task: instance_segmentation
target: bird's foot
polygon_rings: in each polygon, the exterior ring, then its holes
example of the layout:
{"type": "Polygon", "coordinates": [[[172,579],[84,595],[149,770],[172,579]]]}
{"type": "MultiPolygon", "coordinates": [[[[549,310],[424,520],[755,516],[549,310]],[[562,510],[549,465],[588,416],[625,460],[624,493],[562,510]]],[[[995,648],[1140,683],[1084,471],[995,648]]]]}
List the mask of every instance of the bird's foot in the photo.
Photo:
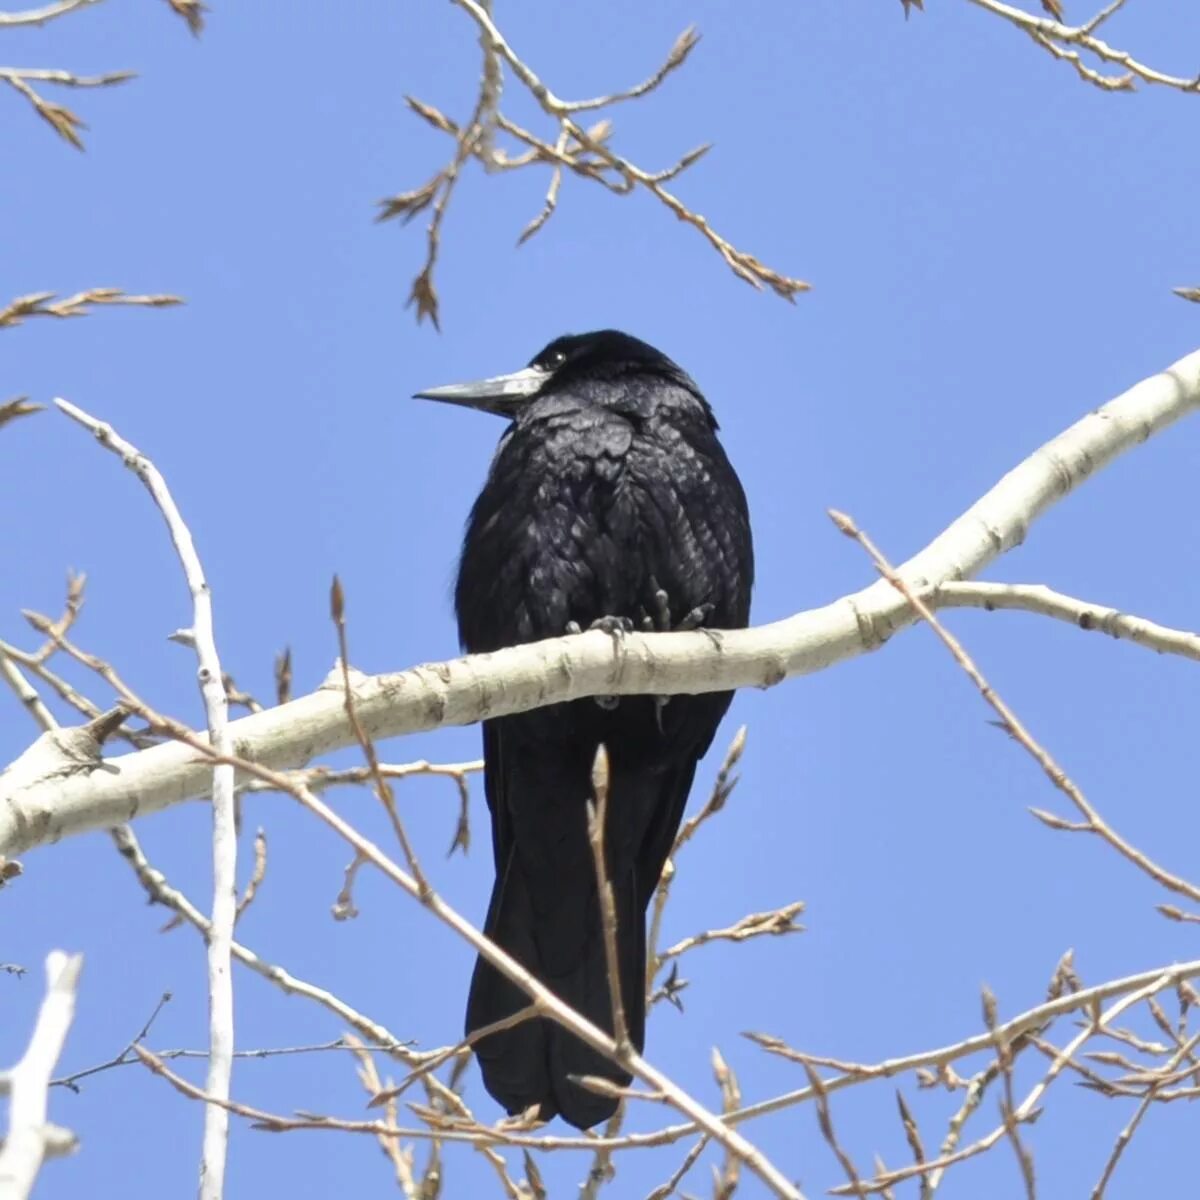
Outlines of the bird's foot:
{"type": "MultiPolygon", "coordinates": [[[[654,612],[650,613],[643,609],[640,618],[640,625],[643,632],[680,632],[700,629],[715,607],[711,602],[695,606],[677,622],[672,622],[670,611],[670,599],[668,593],[652,579],[654,612]]],[[[661,735],[664,731],[662,713],[672,697],[664,695],[653,696],[656,725],[661,735]]]]}
{"type": "Polygon", "coordinates": [[[643,632],[678,632],[689,631],[701,628],[715,606],[707,602],[694,607],[677,622],[672,622],[670,613],[669,596],[665,589],[656,587],[654,593],[654,614],[642,609],[640,623],[643,632]]]}
{"type": "MultiPolygon", "coordinates": [[[[606,615],[593,620],[588,627],[588,631],[598,630],[616,637],[634,631],[634,623],[631,618],[612,615],[606,615]]],[[[570,635],[579,634],[583,631],[578,621],[570,620],[565,627],[565,632],[570,635]]]]}
{"type": "MultiPolygon", "coordinates": [[[[607,615],[593,620],[588,627],[588,631],[598,630],[608,634],[614,639],[614,652],[616,652],[618,643],[625,634],[634,631],[634,621],[627,617],[607,615]]],[[[615,695],[603,695],[593,697],[595,703],[605,711],[611,711],[617,708],[620,702],[620,697],[615,695]]],[[[580,634],[583,630],[578,622],[571,620],[565,625],[565,632],[569,635],[580,634]]]]}

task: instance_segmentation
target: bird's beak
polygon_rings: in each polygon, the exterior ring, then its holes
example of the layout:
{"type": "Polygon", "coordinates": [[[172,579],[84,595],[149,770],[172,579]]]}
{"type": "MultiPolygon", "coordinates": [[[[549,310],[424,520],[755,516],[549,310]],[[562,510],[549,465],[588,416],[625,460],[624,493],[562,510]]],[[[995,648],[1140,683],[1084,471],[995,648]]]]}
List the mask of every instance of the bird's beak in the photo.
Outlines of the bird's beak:
{"type": "Polygon", "coordinates": [[[504,416],[513,416],[521,401],[534,395],[548,379],[550,373],[537,367],[527,367],[515,372],[468,383],[447,385],[414,393],[414,398],[423,398],[470,407],[504,416]]]}

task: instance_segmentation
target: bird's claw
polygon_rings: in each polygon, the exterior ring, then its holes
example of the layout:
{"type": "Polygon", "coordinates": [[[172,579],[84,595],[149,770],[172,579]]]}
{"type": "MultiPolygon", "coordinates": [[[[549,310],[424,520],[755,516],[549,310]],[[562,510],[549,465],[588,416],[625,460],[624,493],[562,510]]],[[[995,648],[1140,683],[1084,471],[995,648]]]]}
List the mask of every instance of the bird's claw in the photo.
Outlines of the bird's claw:
{"type": "Polygon", "coordinates": [[[620,616],[607,615],[596,619],[589,626],[589,630],[599,630],[614,636],[619,636],[634,631],[634,624],[631,618],[620,616]]]}
{"type": "MultiPolygon", "coordinates": [[[[598,630],[617,637],[634,631],[634,623],[632,619],[627,617],[611,615],[606,615],[593,620],[588,627],[588,632],[598,630]]],[[[568,635],[575,635],[583,632],[580,623],[574,620],[566,622],[565,631],[568,635]]]]}
{"type": "Polygon", "coordinates": [[[671,629],[669,598],[668,594],[663,588],[656,588],[654,596],[657,623],[660,630],[665,632],[671,629]]]}
{"type": "MultiPolygon", "coordinates": [[[[617,644],[624,635],[634,631],[634,622],[628,617],[606,615],[593,620],[588,627],[588,631],[598,630],[609,634],[614,640],[614,652],[617,653],[617,644]]],[[[615,710],[620,704],[620,695],[602,695],[593,697],[595,704],[605,711],[615,710]]],[[[575,635],[583,632],[579,622],[573,620],[566,622],[565,631],[568,635],[575,635]]]]}
{"type": "Polygon", "coordinates": [[[675,627],[675,631],[687,631],[701,628],[714,608],[714,604],[707,602],[693,608],[675,627]]]}
{"type": "Polygon", "coordinates": [[[640,626],[643,632],[676,632],[689,631],[701,628],[716,606],[712,602],[706,602],[694,607],[677,622],[671,622],[669,594],[652,579],[654,612],[651,614],[642,608],[640,616],[640,626]]]}
{"type": "MultiPolygon", "coordinates": [[[[654,614],[643,609],[640,616],[640,626],[643,632],[680,632],[701,629],[716,605],[708,602],[695,606],[678,623],[671,623],[669,594],[651,578],[651,583],[654,589],[653,596],[654,614]]],[[[656,726],[661,735],[664,731],[662,717],[663,710],[670,701],[671,696],[654,696],[656,726]]]]}
{"type": "MultiPolygon", "coordinates": [[[[700,629],[715,607],[712,603],[703,603],[694,607],[677,623],[671,623],[669,594],[651,580],[654,590],[653,594],[654,614],[641,610],[637,626],[629,617],[606,615],[595,619],[588,625],[588,631],[598,630],[607,633],[614,638],[614,647],[621,637],[637,628],[644,632],[679,632],[700,629]]],[[[665,695],[653,696],[656,725],[660,734],[664,732],[662,713],[672,697],[665,695]]],[[[620,696],[607,695],[593,697],[595,703],[607,712],[619,707],[620,696]]],[[[565,625],[566,635],[577,635],[584,631],[578,621],[570,620],[565,625]]]]}

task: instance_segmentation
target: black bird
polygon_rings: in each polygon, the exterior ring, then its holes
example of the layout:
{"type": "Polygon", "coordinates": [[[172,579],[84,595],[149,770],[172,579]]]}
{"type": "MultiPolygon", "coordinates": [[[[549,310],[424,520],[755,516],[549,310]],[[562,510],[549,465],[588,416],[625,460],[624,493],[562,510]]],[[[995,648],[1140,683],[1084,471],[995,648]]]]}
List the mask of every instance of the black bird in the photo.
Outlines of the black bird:
{"type": "MultiPolygon", "coordinates": [[[[420,392],[418,396],[478,408],[509,420],[467,525],[455,596],[461,646],[469,653],[492,651],[598,625],[608,628],[738,628],[747,625],[753,572],[752,542],[744,491],[716,436],[717,421],[695,382],[664,354],[628,334],[603,331],[558,338],[515,374],[420,392]]],[[[689,696],[591,698],[483,722],[485,789],[491,815],[496,878],[484,931],[567,1003],[610,1034],[613,1022],[595,873],[585,825],[593,760],[601,742],[608,749],[611,773],[605,845],[617,912],[619,974],[629,1035],[640,1052],[645,1041],[645,915],[679,826],[696,769],[733,697],[724,692],[689,696]]],[[[569,1078],[590,1073],[626,1085],[630,1075],[548,1020],[531,1020],[480,1040],[475,1048],[488,1092],[512,1114],[538,1104],[543,1120],[558,1113],[577,1128],[589,1128],[612,1115],[617,1101],[582,1089],[569,1078]]],[[[513,1014],[529,1002],[521,991],[480,957],[475,966],[465,1019],[468,1033],[513,1014]]]]}

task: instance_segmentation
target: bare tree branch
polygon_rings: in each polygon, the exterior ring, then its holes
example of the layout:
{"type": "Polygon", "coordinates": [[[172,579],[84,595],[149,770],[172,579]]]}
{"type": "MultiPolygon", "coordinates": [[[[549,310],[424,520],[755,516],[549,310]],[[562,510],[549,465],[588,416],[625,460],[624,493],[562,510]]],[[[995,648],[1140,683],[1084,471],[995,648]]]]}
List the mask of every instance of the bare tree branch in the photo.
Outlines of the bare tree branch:
{"type": "Polygon", "coordinates": [[[40,26],[53,19],[83,8],[102,2],[102,0],[56,0],[39,8],[10,12],[0,12],[0,28],[22,26],[40,26]]]}
{"type": "Polygon", "coordinates": [[[1107,606],[1095,604],[1062,594],[1043,585],[946,581],[924,598],[933,609],[972,607],[988,610],[1018,610],[1051,617],[1072,624],[1085,631],[1097,631],[1161,653],[1178,655],[1200,662],[1200,634],[1170,628],[1107,606]]]}
{"type": "Polygon", "coordinates": [[[205,14],[209,10],[207,5],[198,0],[166,0],[167,4],[177,15],[181,17],[194,37],[199,37],[204,30],[205,14]]]}
{"type": "Polygon", "coordinates": [[[843,1185],[830,1189],[830,1195],[855,1195],[860,1197],[865,1193],[877,1193],[898,1182],[953,1165],[987,1151],[1005,1136],[1010,1126],[1033,1119],[1039,1101],[1080,1047],[1097,1031],[1103,1028],[1124,1011],[1162,989],[1168,972],[1163,972],[1159,977],[1119,999],[1104,1013],[1094,1015],[1068,1045],[1060,1051],[1041,1080],[1033,1086],[1009,1117],[987,1135],[969,1146],[935,1160],[919,1163],[887,1172],[868,1181],[855,1181],[855,1186],[843,1185]]]}
{"type": "Polygon", "coordinates": [[[15,326],[30,317],[50,317],[63,319],[87,315],[92,306],[135,306],[161,308],[184,304],[183,298],[172,295],[131,295],[115,288],[93,288],[73,294],[60,300],[54,300],[55,292],[41,292],[18,297],[0,310],[0,328],[15,326]]]}
{"type": "Polygon", "coordinates": [[[0,1145],[0,1195],[6,1200],[24,1200],[31,1192],[44,1158],[73,1152],[76,1142],[73,1134],[47,1121],[47,1100],[50,1079],[73,1019],[82,957],[55,950],[46,959],[47,992],[40,1009],[33,1034],[23,1057],[9,1070],[0,1074],[0,1093],[9,1095],[9,1131],[0,1145]]]}
{"type": "Polygon", "coordinates": [[[29,402],[26,397],[22,396],[0,404],[0,427],[23,416],[31,415],[42,410],[43,406],[29,402]]]}
{"type": "Polygon", "coordinates": [[[67,71],[54,69],[0,67],[0,82],[4,82],[27,100],[34,110],[58,135],[77,149],[83,150],[84,146],[79,131],[87,128],[86,124],[73,110],[62,104],[48,100],[34,87],[34,83],[46,83],[75,88],[103,88],[123,83],[135,77],[132,71],[111,72],[96,76],[79,76],[67,71]]]}
{"type": "MultiPolygon", "coordinates": [[[[119,1054],[104,1062],[51,1080],[49,1086],[54,1087],[64,1087],[73,1092],[80,1093],[79,1081],[129,1063],[137,1061],[133,1048],[145,1040],[152,1026],[164,1007],[172,998],[171,992],[164,992],[137,1034],[130,1040],[119,1054]]],[[[186,1052],[181,1052],[174,1052],[181,1055],[186,1052]]]]}
{"type": "MultiPolygon", "coordinates": [[[[996,1030],[974,1035],[949,1045],[872,1064],[838,1063],[841,1074],[822,1080],[826,1092],[832,1093],[868,1079],[888,1078],[925,1067],[941,1067],[965,1057],[993,1048],[997,1037],[1003,1037],[1010,1045],[1023,1035],[1041,1028],[1055,1018],[1067,1013],[1093,1010],[1097,1005],[1115,997],[1134,995],[1140,998],[1156,994],[1183,981],[1200,977],[1199,959],[1166,967],[1158,967],[1123,978],[1058,996],[997,1025],[996,1030]]],[[[744,1121],[805,1102],[815,1095],[809,1086],[743,1108],[730,1119],[744,1121]]],[[[777,1038],[762,1034],[748,1034],[751,1040],[770,1052],[800,1063],[823,1061],[795,1050],[777,1038]]],[[[671,1141],[692,1131],[689,1126],[677,1126],[659,1132],[658,1137],[669,1136],[671,1141]]]]}
{"type": "Polygon", "coordinates": [[[607,868],[605,840],[610,782],[609,756],[605,745],[600,745],[595,756],[591,774],[594,802],[588,801],[587,819],[588,837],[593,860],[600,911],[607,979],[613,1020],[613,1034],[618,1061],[622,1062],[633,1053],[634,1048],[629,1036],[622,997],[617,940],[617,916],[614,896],[607,868]]]}
{"type": "Polygon", "coordinates": [[[1042,0],[1043,7],[1052,14],[1051,18],[1037,16],[1000,0],[969,0],[976,6],[1006,21],[1030,36],[1035,43],[1054,57],[1069,64],[1084,81],[1106,91],[1133,91],[1138,81],[1192,93],[1200,91],[1200,76],[1186,77],[1172,76],[1149,66],[1137,59],[1128,51],[1117,49],[1095,35],[1095,31],[1123,7],[1126,0],[1112,0],[1081,25],[1065,25],[1060,0],[1042,0]],[[1109,74],[1091,67],[1080,54],[1081,49],[1105,66],[1123,68],[1120,74],[1109,74]]]}
{"type": "MultiPolygon", "coordinates": [[[[189,632],[198,660],[198,681],[205,708],[209,739],[217,754],[227,758],[233,747],[228,731],[228,704],[215,637],[211,592],[191,534],[161,474],[150,460],[109,426],[62,399],[55,401],[60,410],[93,433],[100,444],[120,457],[146,487],[165,520],[192,597],[193,619],[189,632]]],[[[236,883],[237,849],[233,768],[225,763],[216,763],[212,773],[212,830],[213,892],[212,915],[207,938],[210,1012],[210,1052],[207,1089],[212,1096],[229,1097],[234,1046],[234,1010],[231,964],[232,934],[238,911],[236,883]]],[[[228,1113],[217,1105],[206,1108],[203,1153],[200,1171],[200,1200],[222,1200],[228,1138],[228,1113]]]]}

